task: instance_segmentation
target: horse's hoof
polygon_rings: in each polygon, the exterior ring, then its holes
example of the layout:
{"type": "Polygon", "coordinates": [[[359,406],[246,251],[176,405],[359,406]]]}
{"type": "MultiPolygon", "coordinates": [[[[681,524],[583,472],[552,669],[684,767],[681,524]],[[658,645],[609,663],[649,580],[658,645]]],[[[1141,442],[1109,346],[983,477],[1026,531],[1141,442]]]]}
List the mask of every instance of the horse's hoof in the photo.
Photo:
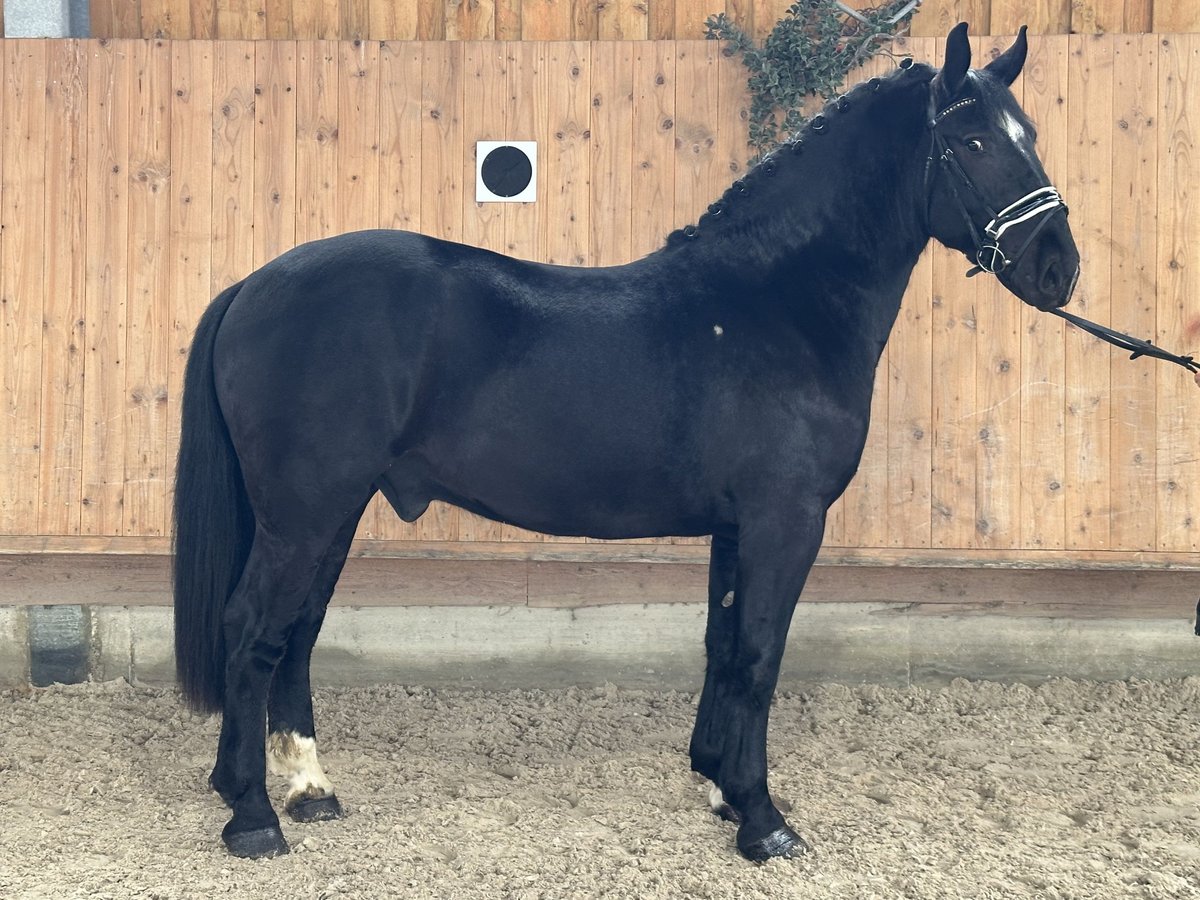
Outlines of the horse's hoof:
{"type": "Polygon", "coordinates": [[[809,851],[811,847],[795,832],[789,827],[785,825],[759,839],[745,844],[739,839],[738,848],[743,856],[754,862],[761,863],[773,858],[795,858],[809,851]]]}
{"type": "Polygon", "coordinates": [[[309,823],[336,819],[344,817],[344,811],[335,795],[329,795],[324,797],[300,799],[286,806],[286,812],[292,820],[298,823],[309,823]]]}
{"type": "Polygon", "coordinates": [[[231,854],[238,857],[254,859],[276,857],[289,853],[289,847],[279,827],[272,826],[247,831],[229,832],[228,827],[222,836],[225,844],[231,854]]]}

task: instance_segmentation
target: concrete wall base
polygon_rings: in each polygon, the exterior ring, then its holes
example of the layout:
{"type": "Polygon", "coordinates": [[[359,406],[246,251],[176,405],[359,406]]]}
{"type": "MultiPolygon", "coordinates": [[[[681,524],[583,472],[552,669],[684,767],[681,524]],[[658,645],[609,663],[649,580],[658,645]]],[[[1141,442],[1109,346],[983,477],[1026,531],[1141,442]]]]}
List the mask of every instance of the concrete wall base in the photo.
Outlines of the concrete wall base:
{"type": "MultiPolygon", "coordinates": [[[[624,604],[573,609],[514,607],[333,607],[314,654],[314,684],[351,685],[383,682],[502,688],[599,684],[696,690],[702,682],[705,608],[702,604],[624,604]]],[[[1172,678],[1200,674],[1200,643],[1189,621],[1156,619],[1073,619],[977,615],[911,615],[889,604],[857,603],[800,604],[793,623],[780,684],[791,689],[826,681],[936,686],[958,677],[1029,682],[1065,677],[1103,680],[1172,678]]],[[[169,607],[84,606],[87,635],[85,673],[94,680],[121,678],[144,684],[172,684],[174,677],[172,619],[169,607]]],[[[0,608],[0,685],[28,684],[38,631],[29,627],[34,608],[0,608]]]]}

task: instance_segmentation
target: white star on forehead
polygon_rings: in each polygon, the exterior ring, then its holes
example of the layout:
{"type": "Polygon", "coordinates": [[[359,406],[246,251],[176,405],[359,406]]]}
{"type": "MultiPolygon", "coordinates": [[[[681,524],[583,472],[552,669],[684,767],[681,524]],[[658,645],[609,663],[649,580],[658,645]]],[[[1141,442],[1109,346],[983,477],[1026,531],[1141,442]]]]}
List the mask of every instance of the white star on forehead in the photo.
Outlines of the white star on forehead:
{"type": "Polygon", "coordinates": [[[1021,144],[1029,138],[1026,130],[1022,123],[1014,116],[1006,110],[1000,113],[999,120],[999,125],[1005,133],[1014,143],[1021,144]]]}

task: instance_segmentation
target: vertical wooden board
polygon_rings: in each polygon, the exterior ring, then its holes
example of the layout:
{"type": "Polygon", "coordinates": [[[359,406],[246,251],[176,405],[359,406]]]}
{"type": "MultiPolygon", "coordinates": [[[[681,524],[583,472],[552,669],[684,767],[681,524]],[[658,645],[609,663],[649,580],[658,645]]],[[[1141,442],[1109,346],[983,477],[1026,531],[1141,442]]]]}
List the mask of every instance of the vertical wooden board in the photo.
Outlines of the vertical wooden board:
{"type": "Polygon", "coordinates": [[[422,229],[424,233],[449,240],[461,240],[462,230],[461,212],[465,170],[462,117],[463,91],[463,49],[461,44],[425,43],[424,48],[422,86],[422,229]]]}
{"type": "MultiPolygon", "coordinates": [[[[1071,227],[1081,254],[1081,273],[1071,308],[1080,315],[1103,324],[1110,324],[1111,205],[1113,183],[1111,178],[1113,131],[1112,118],[1113,40],[1105,35],[1070,36],[1067,119],[1069,133],[1067,180],[1061,184],[1073,212],[1071,227]]],[[[1111,511],[1109,491],[1111,450],[1109,439],[1111,415],[1110,348],[1074,327],[1067,332],[1065,350],[1066,394],[1066,448],[1068,548],[1109,550],[1111,511]]]]}
{"type": "MultiPolygon", "coordinates": [[[[1112,325],[1120,331],[1145,337],[1156,333],[1157,180],[1144,174],[1157,171],[1158,52],[1154,35],[1119,35],[1114,38],[1113,135],[1111,185],[1111,261],[1109,290],[1113,299],[1112,325]]],[[[1132,364],[1116,351],[1110,357],[1112,418],[1110,436],[1111,460],[1111,544],[1114,549],[1152,550],[1156,547],[1155,410],[1155,362],[1145,359],[1132,364]]],[[[1182,352],[1200,350],[1193,345],[1182,352]]]]}
{"type": "Polygon", "coordinates": [[[521,40],[521,0],[494,0],[495,6],[495,39],[501,41],[521,40]]]}
{"type": "Polygon", "coordinates": [[[4,95],[0,160],[4,160],[0,181],[0,380],[4,387],[4,407],[0,422],[0,451],[5,462],[0,467],[0,534],[33,534],[36,530],[40,500],[40,430],[42,399],[42,330],[44,293],[43,270],[44,261],[46,104],[48,48],[45,40],[22,40],[3,43],[4,95]]]}
{"type": "Polygon", "coordinates": [[[189,0],[142,0],[140,10],[140,36],[148,38],[167,39],[191,39],[191,9],[189,0]]]}
{"type": "Polygon", "coordinates": [[[377,180],[379,169],[379,43],[354,40],[338,44],[339,60],[337,163],[337,215],[334,228],[335,232],[342,233],[376,227],[380,218],[379,194],[377,180]]]}
{"type": "Polygon", "coordinates": [[[254,164],[254,120],[255,58],[254,43],[247,41],[223,41],[215,44],[214,63],[213,119],[214,167],[212,198],[212,295],[247,276],[254,269],[254,240],[253,215],[255,203],[254,164]]]}
{"type": "MultiPolygon", "coordinates": [[[[547,106],[548,80],[545,68],[545,45],[531,42],[511,42],[506,45],[506,126],[510,140],[538,140],[542,125],[549,115],[547,106]]],[[[539,229],[541,202],[546,194],[547,177],[543,167],[539,166],[536,203],[504,204],[505,251],[522,259],[544,260],[539,229]]]]}
{"type": "Polygon", "coordinates": [[[1123,27],[1117,30],[1131,34],[1139,34],[1153,31],[1153,14],[1154,0],[1124,0],[1124,10],[1123,27]]]}
{"type": "Polygon", "coordinates": [[[675,0],[645,0],[647,7],[647,39],[653,41],[666,41],[674,38],[675,0]]]}
{"type": "Polygon", "coordinates": [[[260,40],[266,38],[266,0],[215,0],[215,37],[221,40],[260,40]]]}
{"type": "Polygon", "coordinates": [[[752,35],[756,34],[755,21],[755,12],[756,0],[726,0],[725,14],[744,31],[752,35]]]}
{"type": "Polygon", "coordinates": [[[266,38],[273,41],[291,40],[295,38],[293,27],[293,0],[264,0],[265,23],[264,27],[266,38]]]}
{"type": "Polygon", "coordinates": [[[93,37],[113,39],[118,38],[137,38],[141,36],[142,18],[141,4],[147,0],[90,0],[89,5],[90,33],[93,37]]]}
{"type": "MultiPolygon", "coordinates": [[[[1172,348],[1190,343],[1187,332],[1196,333],[1196,299],[1200,294],[1200,276],[1194,263],[1200,243],[1200,198],[1196,197],[1200,178],[1200,121],[1193,92],[1200,81],[1200,35],[1173,35],[1159,38],[1158,194],[1158,270],[1157,343],[1172,348]]],[[[1195,386],[1173,366],[1157,367],[1157,412],[1158,544],[1160,550],[1195,551],[1200,535],[1200,483],[1200,458],[1196,451],[1196,422],[1200,419],[1195,386]]]]}
{"type": "MultiPolygon", "coordinates": [[[[109,38],[114,37],[114,9],[116,0],[89,0],[88,8],[89,20],[89,34],[97,38],[109,38]]],[[[4,5],[0,3],[0,9],[4,5]]]]}
{"type": "Polygon", "coordinates": [[[1190,0],[1153,0],[1153,31],[1159,33],[1193,33],[1200,32],[1200,5],[1190,0]]]}
{"type": "Polygon", "coordinates": [[[328,41],[303,41],[297,43],[296,175],[295,180],[297,187],[295,237],[298,244],[332,235],[336,232],[337,200],[338,84],[339,76],[338,43],[328,41]]]}
{"type": "Polygon", "coordinates": [[[973,285],[963,281],[963,262],[958,255],[943,248],[936,248],[932,262],[932,337],[931,354],[933,371],[939,373],[932,386],[933,426],[931,492],[931,534],[934,547],[950,549],[968,549],[973,546],[975,533],[975,440],[977,432],[974,428],[976,377],[976,291],[973,285]]]}
{"type": "Polygon", "coordinates": [[[674,207],[673,224],[678,227],[688,223],[695,223],[707,206],[726,186],[716,150],[719,105],[718,98],[717,62],[720,49],[715,42],[681,41],[675,43],[675,75],[676,87],[674,127],[674,207]]]}
{"type": "Polygon", "coordinates": [[[124,387],[126,409],[123,523],[123,534],[158,537],[166,532],[170,466],[166,453],[169,345],[166,297],[170,282],[170,144],[169,125],[170,57],[165,41],[138,41],[130,45],[134,66],[130,116],[128,288],[126,312],[124,387]]]}
{"type": "Polygon", "coordinates": [[[481,203],[476,201],[473,176],[479,163],[476,151],[477,142],[483,140],[505,140],[507,133],[507,59],[504,46],[493,42],[472,42],[464,44],[464,79],[463,130],[465,159],[468,177],[462,194],[463,208],[463,243],[500,252],[504,252],[504,203],[481,203]]]}
{"type": "Polygon", "coordinates": [[[211,243],[213,156],[212,126],[213,46],[209,42],[178,42],[171,43],[170,133],[171,137],[170,228],[172,239],[168,297],[171,327],[171,352],[168,376],[168,407],[167,460],[175,461],[179,442],[180,403],[186,359],[194,329],[211,296],[211,243]]]}
{"type": "Polygon", "coordinates": [[[373,40],[386,41],[412,41],[417,39],[418,29],[418,4],[410,2],[398,4],[392,0],[370,0],[369,12],[368,37],[373,40]]]}
{"type": "Polygon", "coordinates": [[[264,41],[255,44],[254,133],[254,203],[252,211],[254,238],[253,267],[258,268],[296,244],[296,193],[297,76],[296,43],[280,41],[264,41]]]}
{"type": "Polygon", "coordinates": [[[1070,30],[1072,0],[991,0],[990,29],[985,33],[993,35],[1011,35],[1016,33],[1022,25],[1027,25],[1031,33],[1037,35],[1068,34],[1070,30]]]}
{"type": "Polygon", "coordinates": [[[752,0],[752,11],[751,22],[753,36],[761,42],[769,35],[775,26],[786,14],[793,0],[752,0]]]}
{"type": "Polygon", "coordinates": [[[547,115],[541,118],[539,125],[539,174],[541,181],[539,220],[542,260],[561,265],[586,265],[589,235],[590,175],[590,46],[583,42],[555,42],[547,47],[543,66],[547,77],[547,115]]]}
{"type": "Polygon", "coordinates": [[[417,20],[417,39],[423,41],[437,41],[444,40],[446,33],[445,10],[445,0],[416,0],[417,20]]]}
{"type": "Polygon", "coordinates": [[[648,33],[648,10],[646,0],[607,0],[599,4],[597,23],[597,36],[600,41],[619,40],[646,40],[648,33]]]}
{"type": "Polygon", "coordinates": [[[215,6],[216,0],[172,0],[172,2],[187,3],[190,7],[191,29],[190,35],[184,36],[196,40],[212,40],[216,35],[216,13],[215,6]]]}
{"type": "Polygon", "coordinates": [[[637,47],[634,65],[633,193],[639,199],[632,209],[632,255],[638,258],[662,246],[667,235],[674,226],[674,128],[676,93],[675,57],[671,46],[651,41],[637,47]]]}
{"type": "Polygon", "coordinates": [[[125,308],[127,297],[127,254],[129,238],[129,132],[131,67],[130,41],[102,41],[89,43],[88,75],[86,180],[88,244],[85,295],[84,417],[81,534],[116,535],[121,530],[124,477],[124,424],[125,308]]]}
{"type": "MultiPolygon", "coordinates": [[[[54,135],[46,142],[45,221],[44,246],[54,252],[61,248],[75,248],[58,254],[54,265],[46,266],[41,368],[42,402],[40,445],[40,500],[36,533],[44,535],[78,535],[80,524],[83,408],[84,308],[87,209],[84,166],[86,157],[87,44],[79,41],[55,41],[50,44],[46,90],[46,118],[54,135]]],[[[5,350],[0,367],[6,366],[9,356],[5,350]]]]}
{"type": "Polygon", "coordinates": [[[368,36],[370,29],[370,0],[341,0],[338,38],[344,41],[365,40],[368,36]]]}
{"type": "Polygon", "coordinates": [[[521,11],[521,40],[526,41],[560,41],[570,39],[572,32],[572,2],[568,0],[522,0],[521,11]]]}
{"type": "MultiPolygon", "coordinates": [[[[977,301],[976,413],[971,419],[976,438],[976,546],[1003,549],[1015,548],[1020,542],[1021,494],[1020,457],[1022,423],[1021,395],[1022,379],[1020,328],[1022,304],[994,278],[985,276],[974,279],[977,301]]],[[[982,66],[1009,47],[1010,39],[983,37],[976,41],[976,66],[982,66]]],[[[1012,87],[1018,103],[1022,100],[1024,82],[1018,81],[1012,87]]],[[[1007,203],[1009,198],[1000,197],[993,203],[1007,203]]]]}
{"type": "MultiPolygon", "coordinates": [[[[462,241],[462,207],[467,163],[464,155],[463,112],[463,46],[460,42],[425,43],[422,70],[422,127],[421,228],[424,233],[447,240],[462,241]]],[[[458,536],[458,510],[446,504],[435,501],[416,524],[414,536],[422,540],[456,540],[458,536]]]]}
{"type": "Polygon", "coordinates": [[[495,11],[494,0],[445,0],[445,15],[446,19],[445,30],[447,40],[492,40],[495,36],[495,11]]]}
{"type": "Polygon", "coordinates": [[[322,40],[336,40],[340,35],[340,0],[292,0],[292,33],[294,38],[307,41],[322,40]]]}
{"type": "Polygon", "coordinates": [[[726,0],[676,0],[675,5],[674,39],[678,41],[703,39],[705,35],[705,21],[711,16],[726,12],[726,0]]]}
{"type": "Polygon", "coordinates": [[[593,186],[590,219],[589,257],[594,265],[606,266],[624,264],[632,259],[632,209],[634,205],[632,163],[634,78],[633,70],[636,45],[628,41],[602,41],[592,46],[591,177],[593,186]]]}
{"type": "MultiPolygon", "coordinates": [[[[1061,549],[1066,543],[1066,485],[1064,323],[1022,304],[1022,402],[1023,411],[1021,445],[1021,546],[1033,549],[1061,549]]],[[[1031,38],[1029,57],[1023,72],[1023,106],[1039,130],[1038,151],[1053,184],[1065,185],[1067,172],[1068,121],[1066,108],[1068,65],[1067,39],[1061,36],[1031,38]]]]}
{"type": "Polygon", "coordinates": [[[717,56],[718,80],[718,113],[716,133],[717,142],[716,147],[718,172],[717,189],[722,190],[744,174],[751,151],[748,142],[748,125],[751,100],[748,89],[746,71],[739,57],[725,54],[722,47],[717,56]]]}
{"type": "Polygon", "coordinates": [[[973,34],[990,34],[991,7],[994,0],[924,0],[912,19],[910,32],[913,37],[925,37],[944,38],[958,22],[968,22],[973,34]]]}
{"type": "Polygon", "coordinates": [[[379,53],[380,78],[379,143],[379,163],[380,227],[419,231],[421,226],[421,139],[422,117],[421,78],[424,51],[421,45],[411,42],[395,41],[382,44],[379,53]]]}
{"type": "Polygon", "coordinates": [[[571,7],[571,32],[567,37],[575,41],[595,41],[598,36],[598,0],[567,0],[571,7]]]}
{"type": "Polygon", "coordinates": [[[888,366],[876,377],[889,379],[886,411],[887,457],[887,542],[889,546],[907,548],[928,548],[931,543],[930,527],[932,418],[931,401],[933,372],[930,365],[932,337],[931,333],[933,252],[931,248],[922,254],[912,274],[888,347],[888,366]]]}

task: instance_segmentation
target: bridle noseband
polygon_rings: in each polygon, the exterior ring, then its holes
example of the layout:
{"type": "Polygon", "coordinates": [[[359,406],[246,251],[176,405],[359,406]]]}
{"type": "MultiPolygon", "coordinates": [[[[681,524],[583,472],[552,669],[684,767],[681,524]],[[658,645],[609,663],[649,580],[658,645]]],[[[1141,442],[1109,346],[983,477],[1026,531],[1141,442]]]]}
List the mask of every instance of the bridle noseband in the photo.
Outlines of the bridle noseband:
{"type": "Polygon", "coordinates": [[[956,155],[937,127],[951,114],[976,103],[976,98],[961,99],[936,112],[935,89],[931,88],[929,108],[928,127],[931,135],[930,148],[925,168],[926,221],[929,216],[929,206],[932,202],[932,166],[935,161],[952,176],[949,182],[952,195],[969,231],[975,250],[972,269],[967,272],[968,277],[984,272],[996,274],[1018,263],[1040,232],[1060,209],[1065,216],[1069,210],[1055,188],[1047,183],[997,211],[987,201],[959,162],[956,155]],[[1010,258],[1000,247],[1001,238],[1010,227],[1040,216],[1040,220],[1010,258]],[[970,191],[991,217],[981,235],[970,215],[959,191],[960,184],[970,191]]]}

